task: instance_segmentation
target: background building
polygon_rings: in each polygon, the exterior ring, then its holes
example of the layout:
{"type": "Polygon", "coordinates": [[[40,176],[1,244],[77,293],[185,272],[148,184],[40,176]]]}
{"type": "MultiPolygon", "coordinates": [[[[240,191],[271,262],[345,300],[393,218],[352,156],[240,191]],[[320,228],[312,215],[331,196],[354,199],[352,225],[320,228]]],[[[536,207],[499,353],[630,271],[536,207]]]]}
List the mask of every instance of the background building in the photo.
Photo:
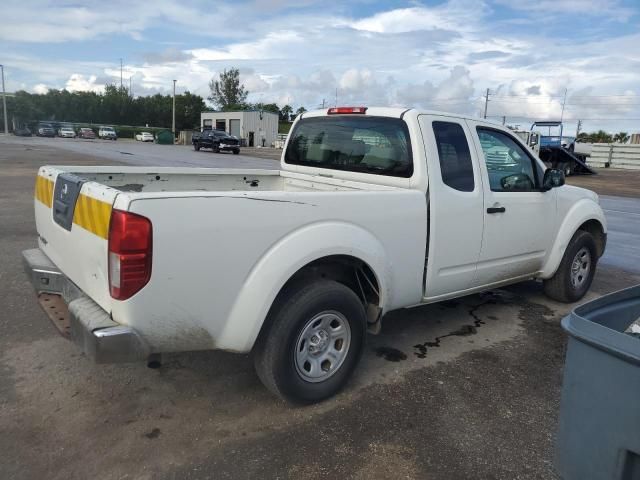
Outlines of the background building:
{"type": "Polygon", "coordinates": [[[269,147],[274,146],[277,139],[279,116],[275,113],[260,111],[231,111],[227,112],[205,112],[201,113],[201,129],[213,129],[224,130],[232,135],[244,140],[245,146],[265,146],[269,147]]]}

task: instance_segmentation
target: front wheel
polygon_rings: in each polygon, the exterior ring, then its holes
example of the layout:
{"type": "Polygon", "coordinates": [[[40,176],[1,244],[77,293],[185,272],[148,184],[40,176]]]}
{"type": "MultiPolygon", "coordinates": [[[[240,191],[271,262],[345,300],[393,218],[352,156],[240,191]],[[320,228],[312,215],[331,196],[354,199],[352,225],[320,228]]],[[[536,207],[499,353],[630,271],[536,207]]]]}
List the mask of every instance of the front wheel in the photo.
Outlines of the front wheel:
{"type": "Polygon", "coordinates": [[[271,391],[289,402],[303,404],[318,402],[335,394],[345,385],[356,367],[362,354],[366,331],[366,315],[360,299],[352,290],[340,283],[330,280],[319,280],[285,293],[276,302],[270,312],[253,352],[255,369],[263,384],[271,391]]]}
{"type": "Polygon", "coordinates": [[[595,272],[598,258],[596,245],[593,236],[588,232],[579,230],[573,236],[565,252],[559,267],[554,276],[544,282],[544,290],[546,295],[555,300],[566,303],[571,303],[580,300],[590,288],[595,272]]]}

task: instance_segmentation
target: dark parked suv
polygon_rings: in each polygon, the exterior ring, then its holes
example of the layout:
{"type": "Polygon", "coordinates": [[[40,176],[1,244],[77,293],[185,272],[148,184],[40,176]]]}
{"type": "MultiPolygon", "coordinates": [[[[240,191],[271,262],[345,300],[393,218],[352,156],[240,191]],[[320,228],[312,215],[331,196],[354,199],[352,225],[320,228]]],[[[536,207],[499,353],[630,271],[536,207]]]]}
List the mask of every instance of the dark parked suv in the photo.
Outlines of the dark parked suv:
{"type": "Polygon", "coordinates": [[[240,141],[234,136],[232,136],[221,130],[206,130],[199,134],[194,134],[192,141],[195,150],[198,151],[202,148],[210,148],[213,152],[218,153],[224,151],[231,151],[235,154],[239,154],[240,150],[240,141]]]}

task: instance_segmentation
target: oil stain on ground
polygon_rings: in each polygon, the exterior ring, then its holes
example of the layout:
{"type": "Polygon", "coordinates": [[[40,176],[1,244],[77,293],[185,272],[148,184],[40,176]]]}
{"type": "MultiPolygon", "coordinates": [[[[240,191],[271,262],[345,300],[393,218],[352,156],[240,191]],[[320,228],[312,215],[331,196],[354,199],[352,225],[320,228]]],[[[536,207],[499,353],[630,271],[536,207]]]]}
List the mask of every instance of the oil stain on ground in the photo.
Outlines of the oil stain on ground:
{"type": "Polygon", "coordinates": [[[407,355],[403,352],[397,349],[390,347],[379,347],[374,350],[377,356],[389,361],[394,362],[398,362],[407,359],[407,355]]]}
{"type": "MultiPolygon", "coordinates": [[[[435,338],[434,341],[427,341],[413,346],[416,357],[423,359],[427,356],[428,348],[433,348],[440,347],[441,340],[448,337],[457,336],[467,336],[477,334],[477,329],[487,323],[476,314],[479,308],[486,305],[494,305],[500,303],[510,303],[508,298],[501,292],[493,292],[489,291],[480,295],[483,301],[469,310],[468,313],[474,320],[473,324],[462,325],[461,327],[453,331],[435,338]]],[[[490,319],[498,319],[491,315],[490,319]]],[[[453,308],[448,305],[447,308],[453,308]]]]}

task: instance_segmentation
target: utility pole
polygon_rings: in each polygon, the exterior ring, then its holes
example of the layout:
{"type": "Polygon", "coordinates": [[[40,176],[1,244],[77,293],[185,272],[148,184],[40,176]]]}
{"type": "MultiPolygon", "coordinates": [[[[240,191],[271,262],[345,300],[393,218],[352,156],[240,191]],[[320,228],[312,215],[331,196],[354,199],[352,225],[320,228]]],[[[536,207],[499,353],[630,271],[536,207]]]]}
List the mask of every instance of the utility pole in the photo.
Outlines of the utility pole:
{"type": "Polygon", "coordinates": [[[567,88],[565,88],[563,100],[562,105],[560,121],[561,121],[562,123],[565,106],[567,94],[567,88]]]}
{"type": "Polygon", "coordinates": [[[322,109],[326,108],[325,107],[325,100],[323,97],[322,104],[322,109]]]}
{"type": "Polygon", "coordinates": [[[576,138],[576,142],[581,130],[582,121],[580,120],[579,119],[577,123],[576,138]]]}
{"type": "Polygon", "coordinates": [[[172,125],[172,131],[175,138],[175,93],[176,81],[178,81],[174,79],[173,82],[173,106],[172,125]]]}
{"type": "Polygon", "coordinates": [[[338,105],[338,89],[336,86],[335,101],[335,107],[339,106],[338,105]]]}
{"type": "Polygon", "coordinates": [[[490,93],[489,88],[487,88],[486,91],[485,101],[484,114],[483,118],[486,119],[487,117],[487,113],[489,97],[490,93]]]}
{"type": "Polygon", "coordinates": [[[130,76],[129,81],[129,95],[132,99],[133,98],[132,87],[132,77],[134,76],[130,76]]]}
{"type": "Polygon", "coordinates": [[[8,123],[7,116],[6,95],[5,89],[4,74],[4,66],[0,64],[0,68],[2,72],[1,74],[2,78],[2,95],[3,101],[4,123],[4,134],[8,136],[8,123]]]}
{"type": "Polygon", "coordinates": [[[502,125],[504,126],[506,122],[506,116],[503,116],[502,119],[502,125]]]}
{"type": "Polygon", "coordinates": [[[120,79],[120,89],[122,92],[123,84],[123,60],[124,59],[120,58],[120,74],[121,72],[120,79]]]}

